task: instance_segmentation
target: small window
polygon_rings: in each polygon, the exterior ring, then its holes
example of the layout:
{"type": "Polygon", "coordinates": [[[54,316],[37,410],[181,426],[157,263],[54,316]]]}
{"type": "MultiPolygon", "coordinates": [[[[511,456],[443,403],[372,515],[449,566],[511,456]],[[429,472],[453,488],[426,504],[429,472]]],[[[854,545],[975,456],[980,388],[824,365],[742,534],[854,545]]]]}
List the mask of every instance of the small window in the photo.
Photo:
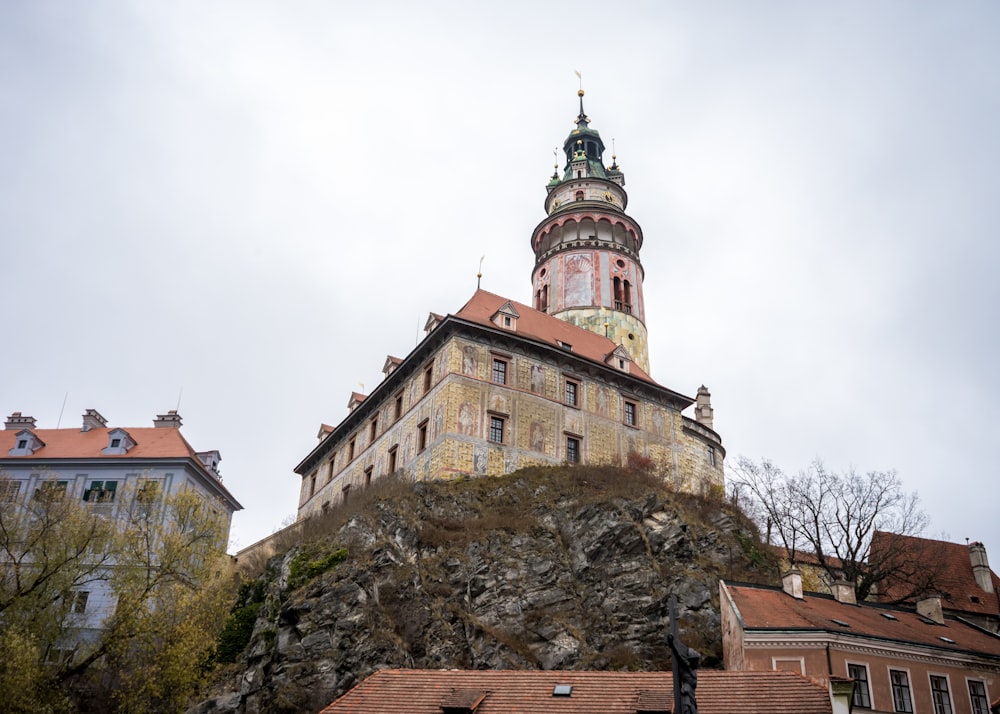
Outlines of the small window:
{"type": "Polygon", "coordinates": [[[504,429],[505,423],[502,417],[490,415],[489,436],[489,441],[495,443],[503,443],[504,439],[504,429]]]}
{"type": "MultiPolygon", "coordinates": [[[[897,670],[889,670],[894,707],[894,711],[898,713],[909,714],[913,713],[912,700],[908,675],[907,671],[897,670]]],[[[985,710],[983,714],[989,714],[985,710]]]]}
{"type": "Polygon", "coordinates": [[[711,446],[707,446],[707,459],[710,466],[715,467],[716,465],[716,452],[715,447],[711,446]]]}
{"type": "Polygon", "coordinates": [[[26,439],[22,439],[17,441],[17,448],[20,449],[26,449],[27,447],[28,442],[26,439]]]}
{"type": "Polygon", "coordinates": [[[388,452],[388,473],[391,474],[395,473],[397,469],[397,464],[398,444],[390,448],[388,452]]]}
{"type": "Polygon", "coordinates": [[[637,426],[637,404],[634,402],[626,400],[624,403],[624,423],[629,426],[637,426]]]}
{"type": "Polygon", "coordinates": [[[344,484],[342,488],[342,503],[347,503],[350,493],[351,488],[351,484],[344,484]]]}
{"type": "Polygon", "coordinates": [[[567,437],[566,444],[566,461],[572,463],[580,463],[580,440],[575,437],[567,437]]]}
{"type": "Polygon", "coordinates": [[[86,610],[89,598],[89,591],[76,591],[73,596],[72,607],[73,614],[82,614],[86,612],[86,610]]]}
{"type": "Polygon", "coordinates": [[[395,397],[394,415],[394,419],[396,420],[400,419],[402,414],[403,408],[403,393],[401,390],[395,397]]]}
{"type": "Polygon", "coordinates": [[[0,502],[13,502],[17,500],[21,486],[21,481],[13,480],[0,479],[0,502]]]}
{"type": "Polygon", "coordinates": [[[504,385],[507,383],[507,369],[508,365],[507,361],[497,358],[493,358],[492,375],[492,381],[497,384],[504,385]]]}
{"type": "Polygon", "coordinates": [[[504,327],[508,327],[508,329],[511,325],[511,317],[505,315],[503,319],[504,327]]]}
{"type": "Polygon", "coordinates": [[[366,489],[369,485],[370,486],[373,474],[373,466],[368,466],[364,471],[365,485],[366,489]]]}
{"type": "Polygon", "coordinates": [[[315,472],[310,475],[310,480],[309,497],[311,498],[315,494],[316,484],[316,474],[315,472]]]}
{"type": "Polygon", "coordinates": [[[866,665],[848,664],[848,676],[854,680],[854,686],[852,702],[854,707],[871,708],[871,700],[869,684],[868,671],[866,665]]]}
{"type": "Polygon", "coordinates": [[[427,444],[428,422],[426,419],[418,425],[418,453],[425,451],[427,444]]]}
{"type": "Polygon", "coordinates": [[[355,449],[356,441],[353,437],[348,444],[348,456],[347,460],[349,462],[353,460],[355,456],[355,449]]]}
{"type": "Polygon", "coordinates": [[[565,402],[567,405],[575,407],[579,405],[579,383],[575,381],[567,379],[565,383],[565,402]]]}
{"type": "Polygon", "coordinates": [[[431,364],[426,367],[424,371],[423,389],[425,394],[430,391],[432,385],[433,369],[433,365],[431,364]]]}
{"type": "Polygon", "coordinates": [[[930,680],[932,697],[934,708],[934,714],[953,714],[952,704],[950,698],[950,694],[947,677],[943,676],[930,675],[930,680]]]}
{"type": "Polygon", "coordinates": [[[983,681],[973,680],[968,680],[969,691],[973,714],[989,714],[989,702],[987,696],[985,684],[983,681]]]}
{"type": "Polygon", "coordinates": [[[371,419],[369,427],[369,437],[371,442],[373,442],[377,436],[378,426],[378,419],[377,415],[371,419]]]}
{"type": "Polygon", "coordinates": [[[110,446],[113,448],[119,448],[121,445],[121,439],[119,438],[113,438],[112,440],[111,438],[110,446]]]}

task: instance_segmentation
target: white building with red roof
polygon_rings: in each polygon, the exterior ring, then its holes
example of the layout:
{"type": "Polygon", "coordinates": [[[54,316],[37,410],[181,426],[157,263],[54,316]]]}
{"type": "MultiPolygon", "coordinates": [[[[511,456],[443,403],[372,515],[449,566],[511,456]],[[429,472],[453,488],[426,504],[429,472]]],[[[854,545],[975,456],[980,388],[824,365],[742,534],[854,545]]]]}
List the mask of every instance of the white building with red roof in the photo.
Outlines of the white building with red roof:
{"type": "Polygon", "coordinates": [[[480,289],[454,314],[429,314],[423,340],[404,358],[388,356],[383,367],[384,379],[370,394],[351,393],[346,418],[334,427],[320,427],[318,444],[295,468],[301,478],[299,519],[320,513],[381,476],[401,471],[416,479],[506,474],[524,466],[575,463],[655,466],[679,489],[699,491],[723,488],[723,445],[714,425],[709,391],[702,386],[693,398],[660,384],[650,374],[640,256],[643,237],[638,223],[624,212],[628,202],[623,175],[615,159],[608,168],[603,165],[604,144],[584,113],[581,90],[579,115],[564,147],[567,162],[561,175],[556,171],[547,185],[546,216],[533,231],[531,243],[536,259],[532,274],[533,297],[531,306],[480,289]]]}
{"type": "MultiPolygon", "coordinates": [[[[108,518],[116,518],[124,500],[142,491],[168,496],[187,490],[197,493],[213,505],[225,536],[222,547],[227,543],[232,514],[243,507],[223,483],[219,467],[221,456],[218,451],[196,451],[181,434],[181,417],[174,411],[155,417],[152,427],[109,427],[105,418],[94,409],[86,409],[79,427],[50,429],[38,428],[34,418],[16,411],[8,417],[0,434],[0,503],[17,503],[32,497],[41,490],[86,503],[88,508],[108,518]]],[[[85,627],[97,627],[115,605],[106,588],[96,582],[92,589],[78,595],[76,614],[84,616],[85,627]]]]}

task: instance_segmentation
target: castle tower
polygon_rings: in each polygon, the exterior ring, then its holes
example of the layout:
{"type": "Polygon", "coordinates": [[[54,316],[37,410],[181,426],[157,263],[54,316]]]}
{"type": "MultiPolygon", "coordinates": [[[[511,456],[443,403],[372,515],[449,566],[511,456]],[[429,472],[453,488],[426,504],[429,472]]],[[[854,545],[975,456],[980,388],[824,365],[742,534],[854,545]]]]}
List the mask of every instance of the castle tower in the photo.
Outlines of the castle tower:
{"type": "Polygon", "coordinates": [[[548,185],[545,206],[547,217],[535,228],[531,240],[536,259],[532,277],[534,307],[580,327],[605,336],[622,345],[636,364],[649,374],[648,347],[642,288],[644,273],[639,257],[643,233],[637,222],[625,213],[627,202],[623,176],[613,155],[610,168],[603,165],[604,144],[598,132],[590,127],[583,108],[584,91],[580,89],[580,113],[563,147],[566,162],[561,179],[557,167],[548,185]]]}

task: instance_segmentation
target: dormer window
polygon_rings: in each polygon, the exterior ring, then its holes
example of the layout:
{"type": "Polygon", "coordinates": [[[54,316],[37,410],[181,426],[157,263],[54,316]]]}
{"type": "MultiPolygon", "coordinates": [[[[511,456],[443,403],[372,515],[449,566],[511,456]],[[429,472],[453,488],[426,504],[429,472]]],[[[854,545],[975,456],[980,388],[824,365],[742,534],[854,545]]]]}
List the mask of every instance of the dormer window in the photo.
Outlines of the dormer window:
{"type": "Polygon", "coordinates": [[[36,451],[46,445],[29,429],[21,429],[15,436],[15,446],[8,451],[9,456],[31,456],[36,451]]]}
{"type": "Polygon", "coordinates": [[[491,317],[491,321],[497,326],[507,330],[516,331],[517,321],[519,314],[511,302],[508,301],[498,309],[496,313],[491,317]]]}
{"type": "Polygon", "coordinates": [[[122,455],[126,453],[137,444],[124,429],[118,428],[110,430],[108,445],[101,451],[102,455],[122,455]]]}

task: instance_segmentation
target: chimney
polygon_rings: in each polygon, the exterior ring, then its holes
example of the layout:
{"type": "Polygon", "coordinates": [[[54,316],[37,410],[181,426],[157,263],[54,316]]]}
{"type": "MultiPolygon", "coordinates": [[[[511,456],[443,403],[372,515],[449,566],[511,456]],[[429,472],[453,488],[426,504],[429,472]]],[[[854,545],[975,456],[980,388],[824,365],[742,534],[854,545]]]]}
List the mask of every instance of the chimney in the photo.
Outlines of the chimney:
{"type": "Polygon", "coordinates": [[[857,605],[855,589],[854,585],[839,576],[831,585],[831,589],[834,599],[839,602],[844,604],[857,605]]]}
{"type": "Polygon", "coordinates": [[[180,428],[182,425],[182,421],[181,417],[176,410],[170,410],[165,414],[157,415],[153,422],[155,428],[180,428]]]}
{"type": "Polygon", "coordinates": [[[974,542],[969,545],[970,558],[973,571],[977,584],[984,592],[990,593],[994,592],[991,573],[984,544],[980,542],[974,542]]]}
{"type": "Polygon", "coordinates": [[[782,575],[782,587],[784,592],[799,600],[803,599],[802,580],[800,569],[793,563],[789,570],[782,575]]]}
{"type": "Polygon", "coordinates": [[[937,624],[944,624],[944,619],[941,598],[938,594],[933,596],[929,596],[917,601],[916,608],[918,614],[932,621],[937,624]]]}
{"type": "Polygon", "coordinates": [[[854,687],[854,680],[835,676],[829,676],[829,688],[833,714],[850,714],[854,687]]]}
{"type": "Polygon", "coordinates": [[[18,411],[12,413],[7,419],[5,423],[5,430],[16,430],[24,428],[33,429],[35,428],[36,422],[35,418],[30,416],[22,416],[22,412],[18,411]]]}
{"type": "Polygon", "coordinates": [[[91,408],[86,410],[82,417],[82,432],[87,432],[93,429],[106,428],[107,421],[101,414],[94,409],[91,408]]]}
{"type": "Polygon", "coordinates": [[[695,411],[695,420],[710,429],[713,429],[713,417],[714,411],[711,405],[711,396],[709,390],[702,384],[697,391],[695,411]]]}

